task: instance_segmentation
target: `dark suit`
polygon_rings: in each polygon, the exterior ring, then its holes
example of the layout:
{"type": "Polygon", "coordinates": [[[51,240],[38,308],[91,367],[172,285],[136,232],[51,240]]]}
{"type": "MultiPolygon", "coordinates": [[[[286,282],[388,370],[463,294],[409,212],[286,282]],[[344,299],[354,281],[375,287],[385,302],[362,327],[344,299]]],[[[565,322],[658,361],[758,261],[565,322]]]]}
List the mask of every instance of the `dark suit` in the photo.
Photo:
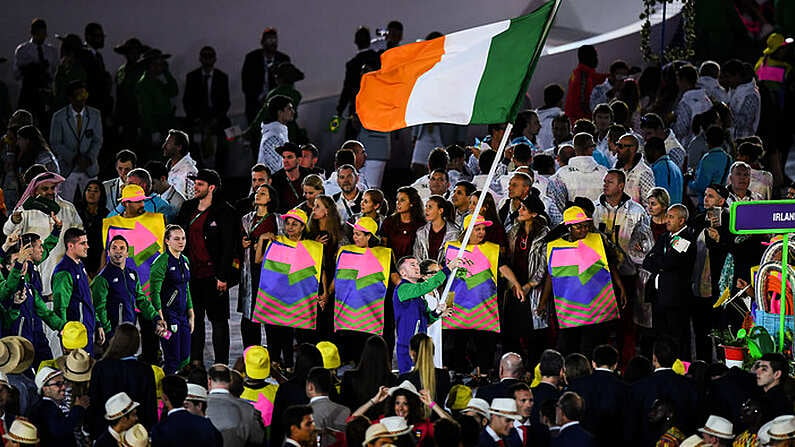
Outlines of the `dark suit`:
{"type": "Polygon", "coordinates": [[[623,439],[615,434],[624,433],[624,414],[627,401],[629,387],[614,373],[596,369],[592,374],[572,380],[567,390],[573,391],[580,395],[585,401],[585,411],[581,422],[585,428],[594,434],[599,445],[610,445],[623,439]]]}
{"type": "Polygon", "coordinates": [[[183,409],[179,410],[169,414],[165,419],[153,427],[150,433],[153,447],[169,447],[181,445],[195,447],[223,447],[223,439],[220,432],[215,428],[209,419],[194,415],[183,409]]]}
{"type": "MultiPolygon", "coordinates": [[[[711,381],[708,385],[708,399],[702,403],[705,410],[702,415],[704,421],[708,415],[715,415],[723,417],[731,421],[740,421],[742,402],[751,397],[759,399],[763,389],[757,386],[755,375],[740,368],[734,367],[720,377],[711,381]]],[[[765,422],[774,418],[762,416],[765,422]]],[[[763,415],[765,415],[767,408],[762,406],[763,415]]]]}
{"type": "Polygon", "coordinates": [[[281,384],[280,384],[274,398],[273,417],[270,429],[270,435],[271,445],[275,442],[281,442],[286,434],[285,432],[288,428],[284,426],[284,422],[282,416],[287,408],[294,405],[305,405],[309,403],[309,399],[306,394],[305,381],[295,377],[281,384]]]}
{"type": "Polygon", "coordinates": [[[228,76],[223,72],[217,69],[212,70],[209,102],[208,98],[208,90],[206,86],[205,75],[201,67],[187,74],[183,99],[183,104],[187,120],[191,124],[199,122],[206,123],[212,120],[216,121],[217,128],[213,130],[221,130],[231,125],[227,115],[230,105],[229,83],[228,76]]]}
{"type": "Polygon", "coordinates": [[[679,428],[685,433],[693,432],[697,421],[693,414],[698,407],[697,391],[690,379],[679,375],[670,369],[657,370],[651,375],[634,383],[631,387],[630,392],[632,419],[628,422],[634,431],[633,440],[633,445],[652,445],[655,440],[649,425],[647,416],[655,400],[661,398],[669,399],[673,404],[675,417],[674,426],[679,428]]]}
{"type": "Polygon", "coordinates": [[[355,98],[360,88],[360,80],[365,66],[371,67],[376,69],[380,67],[380,56],[373,50],[368,48],[364,50],[360,50],[355,56],[346,63],[345,70],[345,76],[337,107],[337,114],[343,116],[346,107],[348,107],[350,116],[355,113],[355,98]]]}
{"type": "Polygon", "coordinates": [[[92,404],[88,409],[89,432],[95,440],[102,432],[107,430],[108,424],[104,417],[104,403],[112,396],[122,391],[127,393],[132,400],[140,404],[137,413],[141,424],[145,426],[149,431],[157,421],[157,402],[155,381],[153,371],[149,365],[134,359],[127,360],[105,359],[96,363],[92,372],[89,392],[92,404]]]}
{"type": "MultiPolygon", "coordinates": [[[[368,375],[368,371],[360,371],[356,368],[345,372],[342,378],[340,402],[349,408],[357,409],[371,398],[378,390],[378,386],[373,389],[365,389],[361,384],[364,377],[368,375]]],[[[389,372],[385,380],[378,380],[379,385],[390,387],[397,385],[396,377],[389,372]]],[[[383,407],[378,406],[367,413],[368,417],[374,417],[380,415],[383,407]]]]}
{"type": "Polygon", "coordinates": [[[685,227],[676,237],[686,240],[690,244],[687,248],[680,251],[674,248],[674,242],[670,233],[666,232],[658,238],[654,246],[644,259],[643,267],[653,274],[649,280],[651,287],[657,284],[653,300],[654,328],[658,334],[667,334],[674,338],[678,344],[680,353],[688,353],[679,357],[689,359],[689,351],[683,342],[688,339],[689,328],[688,319],[681,316],[687,314],[687,305],[692,296],[691,289],[691,281],[697,250],[694,231],[691,227],[685,227]]]}
{"type": "Polygon", "coordinates": [[[493,438],[485,428],[480,434],[477,445],[477,447],[522,447],[522,445],[518,438],[509,436],[502,439],[504,445],[501,445],[493,439],[493,438]]]}
{"type": "Polygon", "coordinates": [[[525,429],[518,428],[515,426],[511,430],[509,437],[514,442],[523,447],[531,447],[548,446],[550,443],[550,434],[548,428],[542,424],[532,424],[526,427],[526,434],[524,433],[520,434],[520,430],[525,431],[525,429]]]}
{"type": "Polygon", "coordinates": [[[484,400],[490,404],[494,398],[513,398],[509,390],[514,385],[520,382],[518,379],[512,378],[506,378],[499,382],[487,385],[477,388],[475,396],[484,400]]]}
{"type": "Polygon", "coordinates": [[[84,408],[79,406],[73,406],[67,416],[61,410],[54,401],[47,399],[42,399],[32,407],[30,414],[30,420],[39,430],[40,446],[76,446],[74,431],[78,427],[84,416],[85,412],[84,408]]]}
{"type": "MultiPolygon", "coordinates": [[[[245,98],[245,109],[246,117],[248,122],[252,121],[263,104],[259,96],[265,97],[263,90],[266,75],[264,50],[261,48],[252,51],[247,54],[245,58],[241,73],[242,87],[245,98]]],[[[269,90],[276,86],[274,76],[274,70],[281,62],[290,62],[290,57],[283,53],[276,51],[272,60],[268,65],[267,76],[267,85],[269,90]]]]}
{"type": "Polygon", "coordinates": [[[531,411],[530,422],[533,424],[540,424],[540,409],[543,403],[549,400],[556,402],[560,398],[561,392],[556,386],[542,381],[539,385],[531,389],[533,393],[534,403],[531,411]]]}
{"type": "Polygon", "coordinates": [[[110,433],[107,428],[94,442],[93,447],[118,447],[119,445],[118,441],[110,433]]]}
{"type": "Polygon", "coordinates": [[[561,430],[556,438],[551,441],[551,446],[556,447],[592,447],[596,445],[593,436],[588,432],[578,423],[567,427],[561,430]]]}

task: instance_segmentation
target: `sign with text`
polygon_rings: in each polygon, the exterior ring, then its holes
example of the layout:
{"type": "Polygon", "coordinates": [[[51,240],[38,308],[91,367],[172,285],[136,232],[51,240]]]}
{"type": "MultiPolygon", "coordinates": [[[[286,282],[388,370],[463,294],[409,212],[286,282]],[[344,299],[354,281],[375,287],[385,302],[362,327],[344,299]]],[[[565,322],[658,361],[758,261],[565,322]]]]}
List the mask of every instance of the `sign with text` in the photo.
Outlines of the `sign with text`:
{"type": "Polygon", "coordinates": [[[754,234],[795,233],[795,200],[774,200],[772,201],[733,202],[730,209],[730,231],[735,234],[754,234]]]}

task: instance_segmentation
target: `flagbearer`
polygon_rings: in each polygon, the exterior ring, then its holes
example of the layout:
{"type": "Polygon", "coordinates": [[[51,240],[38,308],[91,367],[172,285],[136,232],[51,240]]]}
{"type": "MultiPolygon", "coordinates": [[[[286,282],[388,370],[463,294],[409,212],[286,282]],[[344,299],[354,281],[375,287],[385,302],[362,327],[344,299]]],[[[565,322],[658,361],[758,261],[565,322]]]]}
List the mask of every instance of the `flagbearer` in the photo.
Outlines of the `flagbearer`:
{"type": "Polygon", "coordinates": [[[135,324],[136,316],[136,310],[146,319],[156,323],[156,333],[162,333],[165,329],[165,323],[162,318],[162,314],[155,310],[143,291],[137,271],[126,266],[129,247],[126,239],[121,235],[116,235],[111,239],[107,252],[110,261],[94,279],[91,284],[91,292],[99,323],[104,330],[108,338],[112,337],[116,327],[123,322],[135,324]]]}
{"type": "Polygon", "coordinates": [[[569,233],[547,244],[548,274],[537,310],[538,315],[545,314],[550,300],[554,299],[556,313],[560,329],[558,345],[563,354],[578,352],[592,352],[595,346],[607,343],[608,327],[604,324],[619,317],[619,305],[622,309],[626,303],[625,289],[617,272],[621,261],[620,252],[605,236],[595,230],[591,219],[579,206],[572,206],[565,210],[563,216],[569,233]],[[618,288],[618,295],[614,291],[614,287],[618,288]]]}
{"type": "Polygon", "coordinates": [[[194,329],[194,313],[189,284],[190,278],[190,269],[188,261],[183,253],[186,243],[185,231],[179,225],[167,225],[165,233],[165,240],[166,250],[153,263],[150,273],[150,297],[155,311],[161,312],[166,326],[166,332],[161,334],[163,351],[165,364],[163,368],[166,374],[172,374],[188,364],[190,360],[191,336],[194,329]]]}

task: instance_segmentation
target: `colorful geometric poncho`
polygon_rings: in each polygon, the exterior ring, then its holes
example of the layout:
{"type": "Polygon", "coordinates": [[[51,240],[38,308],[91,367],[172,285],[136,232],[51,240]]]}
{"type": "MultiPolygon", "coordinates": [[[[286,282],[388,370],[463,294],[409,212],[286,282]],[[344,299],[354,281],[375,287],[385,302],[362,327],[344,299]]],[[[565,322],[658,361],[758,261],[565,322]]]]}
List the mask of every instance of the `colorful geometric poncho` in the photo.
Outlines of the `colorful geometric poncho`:
{"type": "MultiPolygon", "coordinates": [[[[466,266],[467,275],[463,279],[458,277],[454,279],[450,291],[454,294],[453,304],[455,308],[452,316],[443,320],[443,329],[470,329],[494,332],[500,333],[500,323],[497,296],[497,286],[496,282],[499,258],[499,246],[493,243],[487,242],[477,245],[468,245],[462,257],[469,262],[466,266]]],[[[448,242],[445,246],[445,258],[448,263],[453,259],[457,257],[461,246],[459,242],[448,242]]]]}
{"type": "Polygon", "coordinates": [[[548,271],[552,280],[555,307],[559,324],[562,329],[601,323],[618,318],[618,309],[613,289],[611,276],[601,236],[596,233],[589,233],[584,239],[573,242],[558,239],[547,244],[548,271]]]}
{"type": "Polygon", "coordinates": [[[349,330],[363,332],[376,335],[382,335],[384,326],[384,303],[390,271],[392,253],[391,249],[382,247],[363,248],[353,245],[345,245],[338,251],[335,279],[335,295],[334,326],[335,330],[349,330]]]}
{"type": "Polygon", "coordinates": [[[103,247],[108,248],[109,241],[116,235],[121,235],[127,240],[129,247],[129,256],[127,260],[127,267],[135,269],[138,274],[144,294],[149,297],[150,286],[149,281],[150,270],[153,262],[164,251],[163,242],[164,244],[165,224],[163,214],[146,212],[136,218],[127,218],[117,215],[103,219],[102,235],[103,239],[103,247]]]}
{"type": "Polygon", "coordinates": [[[323,250],[323,245],[315,241],[303,240],[296,243],[281,235],[269,243],[264,254],[259,286],[253,316],[253,321],[274,325],[305,329],[316,329],[316,309],[323,250]]]}

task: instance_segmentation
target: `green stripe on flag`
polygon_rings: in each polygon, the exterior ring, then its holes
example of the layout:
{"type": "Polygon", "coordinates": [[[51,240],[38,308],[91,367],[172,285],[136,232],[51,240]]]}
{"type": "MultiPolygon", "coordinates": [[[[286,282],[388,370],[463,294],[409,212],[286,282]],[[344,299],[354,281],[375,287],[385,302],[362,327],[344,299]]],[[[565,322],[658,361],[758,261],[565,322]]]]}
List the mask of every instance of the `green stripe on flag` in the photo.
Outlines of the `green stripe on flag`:
{"type": "Polygon", "coordinates": [[[470,124],[487,124],[513,122],[542,49],[560,0],[551,0],[528,15],[512,19],[509,28],[492,39],[485,68],[480,81],[474,104],[470,124]]]}

